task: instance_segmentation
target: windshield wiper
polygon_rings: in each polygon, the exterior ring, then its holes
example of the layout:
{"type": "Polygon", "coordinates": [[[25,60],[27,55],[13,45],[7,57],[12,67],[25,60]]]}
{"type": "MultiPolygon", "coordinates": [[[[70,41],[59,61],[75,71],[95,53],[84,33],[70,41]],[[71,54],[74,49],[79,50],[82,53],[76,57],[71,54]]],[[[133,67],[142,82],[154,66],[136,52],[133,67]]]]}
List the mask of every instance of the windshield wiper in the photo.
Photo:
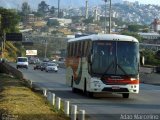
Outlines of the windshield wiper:
{"type": "Polygon", "coordinates": [[[113,60],[106,69],[104,73],[102,74],[102,78],[103,78],[111,67],[114,63],[114,60],[113,60]]]}
{"type": "Polygon", "coordinates": [[[119,64],[116,64],[117,67],[116,66],[116,71],[117,73],[117,68],[120,68],[121,71],[127,76],[129,76],[125,70],[124,71],[124,67],[123,69],[119,64]]]}

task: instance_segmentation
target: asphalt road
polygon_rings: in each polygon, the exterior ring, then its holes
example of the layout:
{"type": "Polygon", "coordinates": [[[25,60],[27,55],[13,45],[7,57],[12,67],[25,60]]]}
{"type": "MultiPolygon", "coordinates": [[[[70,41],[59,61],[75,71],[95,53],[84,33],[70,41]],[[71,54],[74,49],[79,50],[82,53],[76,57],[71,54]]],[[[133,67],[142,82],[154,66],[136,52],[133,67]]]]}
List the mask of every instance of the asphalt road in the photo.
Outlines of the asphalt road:
{"type": "Polygon", "coordinates": [[[33,66],[30,66],[28,70],[24,69],[20,69],[23,73],[25,78],[31,80],[33,83],[42,88],[46,88],[48,89],[64,100],[68,100],[72,103],[70,104],[74,104],[78,105],[78,109],[84,109],[89,116],[91,116],[87,119],[94,120],[107,120],[128,119],[140,120],[144,119],[149,120],[152,115],[156,118],[153,119],[160,119],[160,86],[151,85],[147,84],[140,84],[140,93],[138,94],[131,94],[129,99],[123,99],[121,95],[113,94],[97,94],[98,97],[94,98],[90,98],[86,96],[81,93],[76,94],[71,92],[71,88],[65,85],[65,69],[61,69],[60,67],[58,73],[47,73],[44,71],[37,70],[33,70],[33,66]],[[146,118],[148,117],[149,119],[146,118]]]}

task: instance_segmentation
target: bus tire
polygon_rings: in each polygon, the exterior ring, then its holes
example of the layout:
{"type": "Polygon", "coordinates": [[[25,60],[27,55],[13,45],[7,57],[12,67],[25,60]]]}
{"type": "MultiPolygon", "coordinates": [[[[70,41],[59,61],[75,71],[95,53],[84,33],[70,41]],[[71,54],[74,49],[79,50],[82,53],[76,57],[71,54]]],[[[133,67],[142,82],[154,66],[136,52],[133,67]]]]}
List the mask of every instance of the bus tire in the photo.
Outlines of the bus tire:
{"type": "Polygon", "coordinates": [[[77,91],[77,89],[73,87],[73,81],[74,83],[73,79],[73,75],[72,77],[71,84],[73,94],[74,93],[78,92],[77,91]]]}
{"type": "Polygon", "coordinates": [[[88,96],[92,98],[94,97],[94,92],[87,92],[88,96]]]}
{"type": "Polygon", "coordinates": [[[83,89],[84,94],[87,94],[87,89],[86,78],[84,81],[84,91],[83,89]]]}
{"type": "Polygon", "coordinates": [[[86,80],[85,78],[84,85],[84,94],[92,98],[94,96],[94,92],[91,92],[87,91],[87,85],[86,80]]]}
{"type": "Polygon", "coordinates": [[[124,93],[122,94],[123,98],[129,98],[129,93],[124,93]]]}

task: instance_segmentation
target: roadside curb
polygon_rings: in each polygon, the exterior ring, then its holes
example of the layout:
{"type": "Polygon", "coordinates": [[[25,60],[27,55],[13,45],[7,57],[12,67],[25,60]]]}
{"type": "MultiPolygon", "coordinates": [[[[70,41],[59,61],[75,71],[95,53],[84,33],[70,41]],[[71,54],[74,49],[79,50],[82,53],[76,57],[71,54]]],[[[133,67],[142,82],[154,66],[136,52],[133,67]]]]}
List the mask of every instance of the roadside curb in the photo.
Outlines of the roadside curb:
{"type": "Polygon", "coordinates": [[[43,88],[41,88],[36,85],[30,80],[26,80],[27,84],[29,84],[30,88],[34,91],[38,91],[43,94],[43,95],[52,106],[56,108],[57,111],[63,111],[65,115],[71,119],[72,120],[85,120],[86,116],[86,114],[85,110],[79,109],[78,110],[78,106],[74,104],[73,103],[72,105],[70,101],[61,99],[58,95],[57,97],[56,94],[51,92],[50,91],[50,90],[43,88]]]}
{"type": "Polygon", "coordinates": [[[10,65],[6,63],[2,63],[4,64],[0,64],[1,67],[3,72],[9,74],[11,74],[16,77],[25,82],[27,87],[34,91],[38,91],[43,94],[43,95],[52,106],[56,108],[57,111],[63,111],[63,112],[66,116],[71,118],[71,120],[85,120],[85,110],[78,109],[76,104],[71,104],[71,102],[66,100],[64,100],[57,96],[53,93],[52,94],[49,90],[41,88],[40,87],[36,85],[30,80],[25,79],[21,71],[18,70],[10,65]]]}

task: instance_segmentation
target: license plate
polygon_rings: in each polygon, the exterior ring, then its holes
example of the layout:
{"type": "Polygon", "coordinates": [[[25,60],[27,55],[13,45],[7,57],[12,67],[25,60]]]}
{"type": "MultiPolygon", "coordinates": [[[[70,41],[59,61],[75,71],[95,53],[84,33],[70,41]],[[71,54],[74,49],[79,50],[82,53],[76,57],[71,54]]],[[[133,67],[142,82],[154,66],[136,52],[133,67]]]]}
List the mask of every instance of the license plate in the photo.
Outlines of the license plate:
{"type": "Polygon", "coordinates": [[[116,86],[112,86],[112,89],[120,89],[120,87],[116,86]]]}

